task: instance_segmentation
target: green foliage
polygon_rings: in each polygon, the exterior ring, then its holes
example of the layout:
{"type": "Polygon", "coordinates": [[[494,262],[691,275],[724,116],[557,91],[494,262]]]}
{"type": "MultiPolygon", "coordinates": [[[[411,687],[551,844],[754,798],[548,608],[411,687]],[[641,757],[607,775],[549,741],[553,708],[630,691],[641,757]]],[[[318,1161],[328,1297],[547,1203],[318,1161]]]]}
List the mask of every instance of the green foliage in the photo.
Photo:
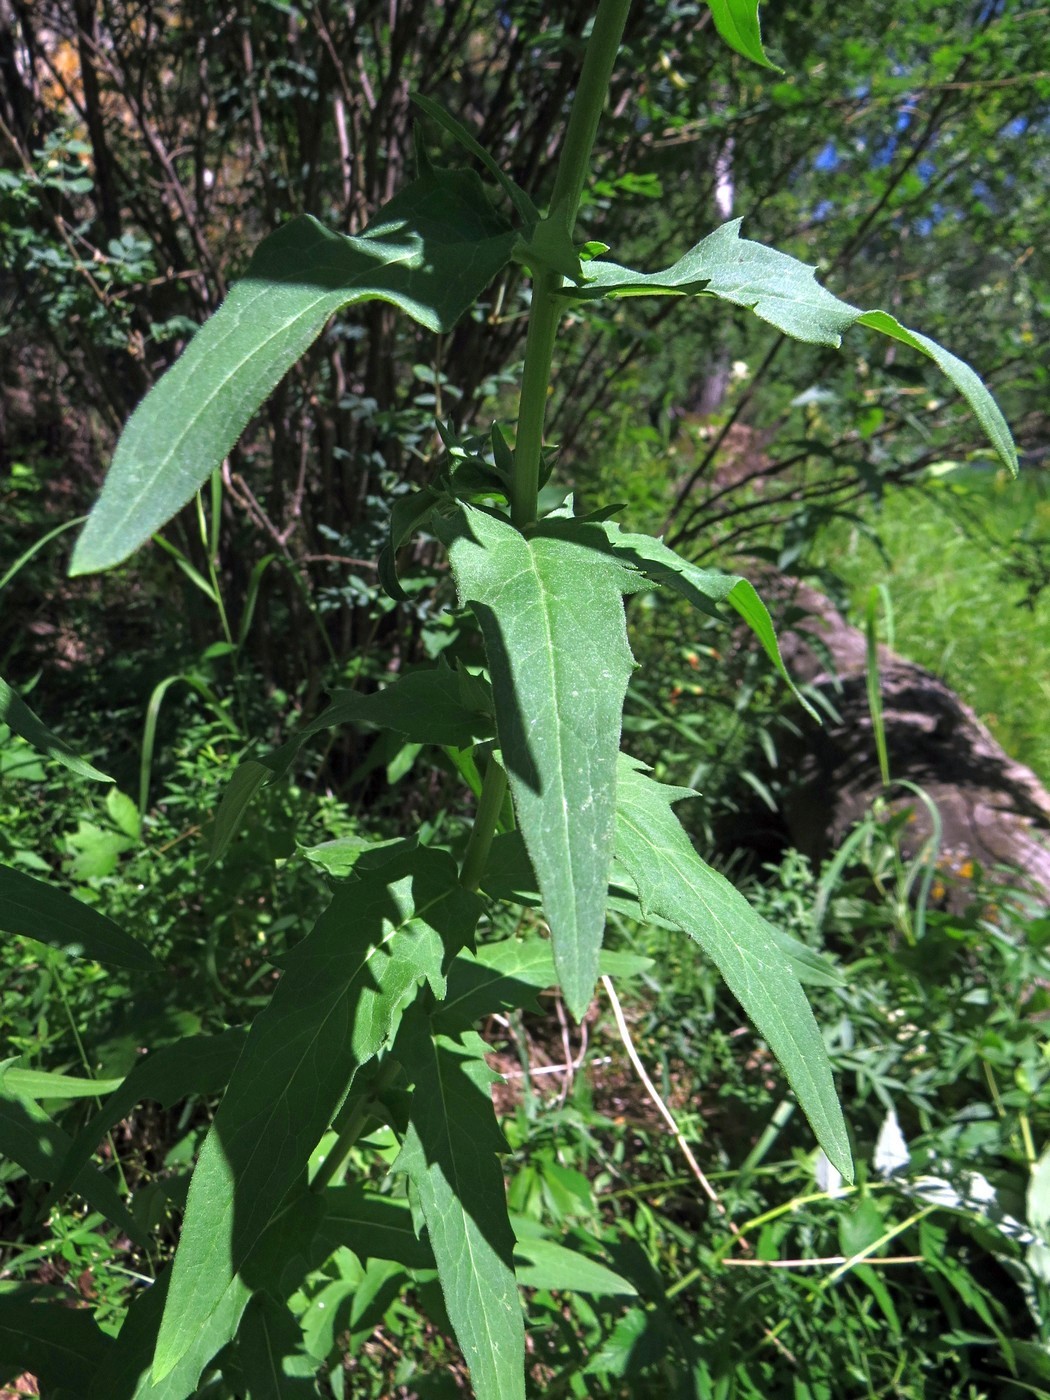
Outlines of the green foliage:
{"type": "MultiPolygon", "coordinates": [[[[207,661],[231,659],[242,724],[197,672],[170,672],[153,688],[140,767],[141,808],[147,805],[161,698],[183,678],[207,705],[230,779],[212,834],[217,870],[185,899],[234,908],[237,863],[263,844],[278,885],[319,901],[303,870],[326,869],[327,907],[258,947],[241,930],[229,952],[252,968],[243,992],[228,992],[218,971],[215,932],[204,934],[199,985],[209,987],[211,1016],[190,1018],[172,1001],[153,1053],[92,1085],[112,1096],[71,1136],[37,1101],[78,1104],[85,1082],[17,1066],[0,1078],[3,1150],[26,1173],[77,1193],[140,1246],[155,1282],[127,1308],[115,1342],[86,1326],[72,1349],[94,1395],[190,1397],[206,1386],[254,1396],[316,1394],[319,1379],[344,1394],[336,1320],[351,1346],[398,1319],[409,1369],[427,1325],[454,1335],[478,1396],[526,1395],[524,1288],[566,1392],[641,1385],[760,1394],[771,1376],[734,1337],[705,1337],[673,1301],[699,1276],[719,1269],[730,1241],[690,1243],[676,1222],[605,1221],[586,1169],[606,1151],[582,1135],[579,1166],[546,1154],[537,1134],[501,1134],[478,1020],[496,1013],[513,1028],[553,983],[577,1023],[587,1022],[597,976],[646,974],[648,962],[602,950],[607,923],[636,919],[687,933],[711,960],[763,1040],[757,1053],[775,1076],[774,1055],[838,1180],[852,1183],[853,1164],[826,1043],[800,984],[803,976],[832,1008],[852,990],[804,940],[777,930],[700,857],[670,806],[686,792],[660,784],[620,747],[631,666],[623,596],[664,583],[707,615],[730,602],[784,672],[768,612],[747,580],[696,568],[662,543],[609,525],[615,504],[577,515],[573,499],[540,493],[553,465],[543,440],[560,318],[601,314],[621,298],[649,292],[727,299],[808,344],[832,346],[858,321],[923,352],[945,372],[1011,469],[1017,456],[1001,413],[969,366],[882,312],[861,312],[819,287],[809,266],[738,237],[738,222],[722,226],[664,272],[635,273],[573,242],[591,152],[627,19],[627,0],[601,0],[586,46],[546,217],[458,123],[426,100],[422,108],[497,179],[515,218],[500,215],[476,173],[432,168],[378,209],[362,235],[338,235],[304,214],[267,237],[224,303],[133,414],[71,564],[75,576],[121,563],[212,479],[211,525],[198,496],[201,566],[170,540],[163,546],[223,630],[207,661]],[[445,547],[461,613],[443,639],[458,663],[405,674],[374,692],[347,691],[276,751],[231,765],[249,726],[238,660],[268,559],[252,570],[240,627],[231,627],[214,562],[221,523],[222,465],[256,411],[340,309],[368,302],[394,306],[434,333],[448,333],[513,262],[533,273],[516,430],[477,441],[440,427],[447,458],[431,484],[413,494],[397,479],[380,577],[400,600],[395,554],[423,530],[445,547]],[[478,803],[467,833],[448,809],[411,830],[337,833],[333,841],[300,846],[280,811],[281,789],[309,736],[348,725],[382,733],[366,761],[400,780],[429,746],[435,772],[469,786],[478,803]],[[134,1104],[169,1105],[225,1091],[207,1129],[200,1114],[168,1157],[196,1164],[188,1185],[126,1193],[89,1163],[98,1142],[134,1104]],[[646,1249],[665,1232],[689,1270],[667,1288],[646,1249]],[[170,1211],[185,1206],[171,1266],[156,1270],[145,1241],[171,1253],[170,1211]],[[500,1157],[521,1153],[528,1147],[506,1191],[500,1157]]],[[[51,886],[9,869],[16,932],[147,972],[138,942],[51,886]]],[[[70,878],[105,905],[118,868],[142,856],[143,812],[116,788],[66,836],[70,878]]],[[[866,1194],[854,1218],[838,1221],[846,1261],[891,1323],[896,1311],[867,1262],[895,1233],[866,1194]]],[[[916,1214],[922,1255],[999,1341],[1002,1312],[950,1262],[926,1215],[916,1214]]],[[[712,9],[718,30],[745,56],[765,65],[754,0],[720,0],[712,9]]],[[[5,686],[5,715],[23,739],[70,764],[70,755],[5,686]]],[[[0,1361],[31,1365],[56,1329],[56,1307],[41,1301],[34,1323],[0,1361]]],[[[740,1166],[740,1198],[777,1133],[766,1132],[740,1166]]],[[[1043,1221],[1042,1192],[1033,1191],[1031,1218],[1043,1221]]],[[[722,993],[705,981],[707,1006],[722,993]]]]}

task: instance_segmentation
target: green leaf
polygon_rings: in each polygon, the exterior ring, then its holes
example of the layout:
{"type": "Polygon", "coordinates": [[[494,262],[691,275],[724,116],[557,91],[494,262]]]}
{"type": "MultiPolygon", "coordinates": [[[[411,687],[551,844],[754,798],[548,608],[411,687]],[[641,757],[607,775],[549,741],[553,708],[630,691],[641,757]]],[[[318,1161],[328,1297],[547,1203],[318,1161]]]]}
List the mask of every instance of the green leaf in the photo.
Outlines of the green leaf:
{"type": "Polygon", "coordinates": [[[884,311],[863,311],[839,299],[816,282],[815,269],[779,251],[739,237],[740,218],[719,227],[663,272],[641,274],[610,262],[594,261],[587,265],[588,282],[581,288],[563,287],[563,293],[573,297],[592,297],[655,294],[714,296],[745,307],[786,334],[806,342],[839,347],[843,333],[856,324],[867,326],[906,344],[932,359],[967,401],[1001,460],[1016,475],[1017,451],[1004,417],[984,384],[968,365],[924,336],[907,329],[884,311]]]}
{"type": "Polygon", "coordinates": [[[74,1139],[54,1178],[51,1199],[59,1197],[90,1159],[106,1133],[129,1115],[137,1104],[149,1100],[166,1108],[192,1094],[205,1095],[215,1094],[225,1088],[244,1046],[246,1032],[238,1026],[213,1036],[186,1037],[160,1049],[137,1061],[129,1074],[113,1087],[111,1094],[74,1139]]]}
{"type": "Polygon", "coordinates": [[[102,963],[138,971],[150,971],[158,966],[150,951],[105,916],[66,893],[28,875],[6,866],[0,866],[0,929],[8,933],[29,937],[59,949],[68,955],[87,957],[102,963]]]}
{"type": "Polygon", "coordinates": [[[122,1083],[119,1079],[93,1080],[56,1073],[25,1069],[14,1066],[0,1066],[0,1087],[5,1094],[18,1098],[26,1098],[36,1100],[69,1100],[81,1098],[98,1098],[111,1092],[122,1083]]]}
{"type": "Polygon", "coordinates": [[[714,604],[728,602],[753,631],[768,656],[797,699],[810,714],[817,717],[813,708],[798,691],[783,661],[775,631],[767,609],[751,583],[741,576],[704,569],[682,558],[656,537],[626,532],[616,522],[606,521],[591,527],[596,535],[603,534],[614,556],[637,569],[650,581],[670,588],[705,614],[721,617],[714,604]]]}
{"type": "Polygon", "coordinates": [[[1036,1162],[1032,1164],[1027,1193],[1027,1221],[1031,1228],[1046,1240],[1050,1237],[1050,1148],[1046,1148],[1036,1162]]]}
{"type": "Polygon", "coordinates": [[[473,1389],[479,1400],[513,1400],[524,1395],[524,1320],[513,1267],[514,1240],[508,1217],[503,1177],[496,1154],[507,1150],[492,1107],[491,1084],[497,1077],[483,1059],[488,1048],[478,1035],[468,1031],[460,1041],[432,1033],[428,1020],[420,1014],[405,1018],[397,1046],[398,1057],[414,1080],[408,1131],[395,1167],[407,1173],[415,1188],[435,1258],[447,1312],[470,1372],[473,1389]]]}
{"type": "Polygon", "coordinates": [[[356,1184],[328,1189],[325,1194],[325,1213],[318,1230],[318,1238],[330,1255],[338,1247],[347,1247],[363,1260],[374,1258],[394,1261],[410,1269],[434,1268],[434,1257],[427,1241],[417,1237],[413,1224],[411,1209],[407,1200],[385,1196],[356,1184]]]}
{"type": "Polygon", "coordinates": [[[238,1333],[240,1363],[252,1400],[316,1400],[318,1393],[312,1381],[303,1376],[290,1375],[285,1362],[301,1352],[303,1339],[300,1327],[287,1308],[275,1302],[264,1294],[255,1294],[245,1311],[238,1333]]]}
{"type": "Polygon", "coordinates": [[[80,776],[110,784],[114,780],[78,757],[67,744],[42,723],[11,686],[0,677],[0,723],[7,724],[13,732],[24,739],[37,750],[58,761],[80,776]]]}
{"type": "MultiPolygon", "coordinates": [[[[54,1181],[58,1165],[68,1153],[71,1143],[67,1134],[33,1101],[0,1093],[0,1153],[16,1163],[31,1177],[39,1181],[54,1181]]],[[[81,1169],[72,1180],[72,1189],[92,1207],[130,1235],[137,1242],[141,1242],[141,1233],[110,1180],[89,1166],[81,1169]]]]}
{"type": "Polygon", "coordinates": [[[555,537],[522,535],[508,521],[463,504],[442,526],[461,601],[473,609],[483,631],[496,705],[498,735],[520,826],[543,896],[559,976],[569,1010],[580,1020],[592,998],[604,925],[614,826],[616,769],[624,694],[633,663],[627,641],[622,594],[634,586],[630,571],[564,532],[555,537]]]}
{"type": "Polygon", "coordinates": [[[94,1374],[115,1346],[114,1340],[99,1330],[88,1309],[29,1301],[16,1295],[0,1297],[0,1369],[31,1373],[49,1392],[66,1386],[73,1395],[82,1394],[85,1378],[94,1374]]]}
{"type": "Polygon", "coordinates": [[[673,802],[692,794],[690,790],[663,786],[642,772],[640,763],[623,755],[618,788],[617,856],[636,882],[643,910],[675,923],[697,941],[716,964],[724,980],[779,1061],[826,1155],[846,1180],[852,1181],[852,1164],[847,1134],[820,1031],[790,962],[766,922],[724,877],[702,861],[670,807],[673,802]]]}
{"type": "Polygon", "coordinates": [[[636,1296],[637,1288],[611,1269],[581,1253],[547,1239],[526,1237],[518,1239],[515,1249],[517,1276],[519,1285],[550,1290],[565,1290],[597,1297],[617,1297],[636,1296]]]}
{"type": "Polygon", "coordinates": [[[259,789],[283,778],[291,769],[304,743],[316,733],[348,723],[389,729],[405,736],[412,743],[465,748],[494,733],[491,693],[483,679],[451,668],[442,660],[436,668],[403,674],[382,690],[369,694],[337,692],[328,708],[284,744],[261,759],[249,759],[238,766],[221,800],[213,837],[212,860],[222,857],[240,826],[249,803],[259,789]]]}
{"type": "Polygon", "coordinates": [[[363,234],[352,237],[331,232],[307,214],[292,220],[260,244],[246,272],[217,313],[198,332],[178,361],[144,399],[123,432],[101,495],[76,546],[71,567],[73,576],[117,565],[172,517],[221,463],[256,410],[338,310],[370,298],[391,302],[433,332],[448,331],[509,259],[517,235],[491,205],[479,178],[472,172],[429,169],[380,210],[363,234]]]}
{"type": "Polygon", "coordinates": [[[203,1324],[178,1365],[161,1381],[155,1383],[148,1372],[170,1285],[171,1268],[164,1271],[151,1286],[133,1300],[121,1329],[117,1346],[110,1351],[107,1360],[91,1377],[87,1391],[88,1400],[183,1400],[196,1394],[201,1375],[210,1362],[235,1334],[250,1297],[250,1289],[238,1278],[233,1280],[207,1322],[203,1324]]]}
{"type": "Polygon", "coordinates": [[[739,54],[764,67],[780,72],[785,71],[769,60],[762,45],[758,10],[758,0],[707,0],[716,29],[724,41],[739,54]]]}
{"type": "Polygon", "coordinates": [[[377,565],[380,584],[390,597],[398,601],[407,601],[407,596],[399,581],[396,568],[396,553],[417,530],[421,529],[434,509],[437,496],[429,487],[396,497],[391,509],[387,541],[380,552],[377,565]]]}
{"type": "Polygon", "coordinates": [[[524,223],[539,221],[540,216],[529,195],[507,175],[488,151],[484,149],[467,128],[437,103],[419,93],[413,92],[410,100],[427,116],[452,136],[461,146],[482,163],[485,168],[499,184],[524,223]]]}
{"type": "Polygon", "coordinates": [[[475,953],[461,952],[450,966],[446,998],[435,1011],[434,1022],[439,1031],[466,1030],[485,1015],[521,1008],[538,1010],[537,993],[553,985],[556,977],[552,947],[549,940],[534,935],[526,938],[512,938],[483,946],[475,953]]]}
{"type": "Polygon", "coordinates": [[[459,886],[455,864],[446,852],[422,849],[403,854],[339,889],[309,935],[287,956],[284,973],[269,1003],[252,1024],[244,1050],[204,1144],[190,1187],[181,1241],[174,1260],[171,1290],[154,1361],[154,1379],[162,1379],[187,1351],[300,1175],[358,1070],[390,1041],[405,1003],[424,977],[438,996],[444,993],[443,965],[472,935],[481,902],[459,886]]]}

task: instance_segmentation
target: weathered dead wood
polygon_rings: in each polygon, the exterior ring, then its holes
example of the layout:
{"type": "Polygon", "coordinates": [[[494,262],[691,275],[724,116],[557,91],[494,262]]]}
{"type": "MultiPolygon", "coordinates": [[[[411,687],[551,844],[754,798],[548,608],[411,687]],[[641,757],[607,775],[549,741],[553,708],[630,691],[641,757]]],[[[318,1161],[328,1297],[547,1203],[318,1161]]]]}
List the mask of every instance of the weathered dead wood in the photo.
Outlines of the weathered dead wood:
{"type": "MultiPolygon", "coordinates": [[[[935,675],[884,647],[878,648],[888,754],[892,779],[919,784],[938,806],[943,828],[940,862],[946,872],[965,870],[967,861],[977,862],[986,872],[1005,866],[1017,872],[1018,888],[1050,902],[1050,795],[1030,769],[1010,758],[968,705],[935,675]]],[[[782,650],[793,676],[820,689],[839,716],[820,727],[804,719],[796,748],[790,757],[798,776],[785,802],[785,819],[794,845],[819,860],[835,848],[882,790],[865,682],[866,650],[864,633],[848,623],[823,594],[794,580],[784,598],[807,615],[782,637],[782,650]]],[[[930,834],[929,816],[913,795],[896,788],[888,798],[891,809],[913,808],[905,839],[906,854],[916,854],[930,834]]],[[[966,899],[965,884],[957,887],[953,903],[966,899]]]]}

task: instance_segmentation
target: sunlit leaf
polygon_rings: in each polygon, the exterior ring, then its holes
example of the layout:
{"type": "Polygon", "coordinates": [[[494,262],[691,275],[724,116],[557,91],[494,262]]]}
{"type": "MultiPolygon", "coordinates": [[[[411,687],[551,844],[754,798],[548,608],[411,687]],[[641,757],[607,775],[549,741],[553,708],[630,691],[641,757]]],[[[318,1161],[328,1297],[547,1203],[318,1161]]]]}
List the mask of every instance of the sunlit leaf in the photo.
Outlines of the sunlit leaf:
{"type": "Polygon", "coordinates": [[[458,884],[456,865],[445,852],[422,849],[405,853],[339,889],[309,935],[284,960],[284,972],[269,1003],[252,1024],[245,1047],[204,1144],[190,1187],[181,1241],[174,1260],[170,1295],[157,1347],[153,1377],[162,1379],[192,1344],[302,1172],[359,1068],[389,1042],[407,995],[424,978],[439,996],[444,990],[443,965],[471,936],[481,903],[458,884]]]}
{"type": "Polygon", "coordinates": [[[817,283],[814,269],[788,255],[738,236],[742,220],[736,218],[715,230],[670,267],[657,273],[639,273],[610,262],[594,261],[587,265],[588,282],[581,288],[565,287],[564,294],[575,297],[659,294],[714,296],[745,307],[789,336],[811,343],[839,347],[843,333],[858,323],[905,343],[933,360],[969,404],[997,454],[1015,475],[1017,470],[1017,451],[1004,417],[984,384],[968,365],[927,338],[902,326],[895,318],[882,311],[863,311],[841,300],[817,283]]]}
{"type": "Polygon", "coordinates": [[[442,527],[462,604],[471,606],[482,627],[496,704],[498,735],[520,827],[537,877],[553,939],[556,966],[568,1007],[580,1019],[593,995],[604,924],[613,839],[616,767],[624,694],[632,667],[621,594],[636,585],[630,571],[564,532],[555,537],[523,535],[508,522],[464,504],[442,527]]]}
{"type": "Polygon", "coordinates": [[[728,45],[740,54],[756,63],[779,72],[784,71],[769,60],[762,45],[758,9],[758,0],[707,0],[718,33],[728,45]]]}
{"type": "Polygon", "coordinates": [[[617,803],[617,857],[636,881],[642,908],[676,924],[696,940],[713,960],[729,988],[776,1055],[825,1153],[846,1180],[852,1180],[852,1163],[848,1139],[824,1043],[807,1000],[790,963],[765,921],[733,886],[700,858],[671,808],[671,803],[693,794],[687,789],[667,787],[654,781],[626,754],[622,760],[617,803]]]}
{"type": "Polygon", "coordinates": [[[172,517],[222,462],[256,410],[338,310],[370,298],[391,302],[433,332],[448,331],[509,259],[517,235],[491,205],[479,178],[472,172],[429,169],[381,209],[361,236],[333,233],[307,214],[292,220],[260,244],[246,272],[217,313],[198,331],[181,357],[145,398],[124,429],[100,497],[77,543],[70,569],[74,576],[118,564],[172,517]]]}

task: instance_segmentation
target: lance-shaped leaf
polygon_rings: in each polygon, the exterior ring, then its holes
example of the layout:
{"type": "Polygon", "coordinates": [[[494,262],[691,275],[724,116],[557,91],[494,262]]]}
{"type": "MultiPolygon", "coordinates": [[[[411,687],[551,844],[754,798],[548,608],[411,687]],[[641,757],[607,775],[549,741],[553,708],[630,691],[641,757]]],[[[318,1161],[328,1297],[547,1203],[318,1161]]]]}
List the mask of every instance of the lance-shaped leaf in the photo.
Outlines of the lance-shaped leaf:
{"type": "Polygon", "coordinates": [[[113,1091],[122,1082],[118,1079],[100,1080],[87,1079],[55,1072],[30,1070],[4,1063],[0,1068],[0,1090],[5,1096],[31,1099],[36,1101],[51,1100],[69,1100],[83,1098],[98,1098],[113,1091]]]}
{"type": "MultiPolygon", "coordinates": [[[[358,1070],[389,1041],[406,1000],[424,977],[439,996],[444,993],[443,965],[472,935],[481,902],[458,884],[456,865],[447,853],[423,849],[402,855],[339,890],[309,935],[291,952],[273,997],[251,1026],[246,1044],[202,1149],[190,1187],[184,1223],[154,1363],[154,1379],[161,1380],[189,1349],[304,1168],[358,1070]]],[[[266,1280],[246,1279],[250,1285],[265,1286],[266,1280]]]]}
{"type": "Polygon", "coordinates": [[[509,1220],[503,1178],[496,1154],[507,1150],[492,1107],[491,1084],[497,1077],[485,1063],[486,1044],[471,1031],[460,1040],[433,1034],[428,1020],[419,1013],[405,1018],[397,1045],[397,1054],[414,1080],[409,1127],[396,1165],[413,1182],[434,1254],[448,1315],[467,1363],[477,1400],[513,1400],[524,1395],[524,1321],[513,1266],[514,1239],[509,1220]]]}
{"type": "Polygon", "coordinates": [[[448,331],[509,259],[517,235],[489,203],[480,179],[472,172],[429,169],[380,210],[361,236],[332,233],[309,215],[295,218],[264,241],[222,307],[195,336],[179,360],[143,400],[124,430],[100,497],[77,544],[70,569],[74,576],[118,564],[177,512],[224,459],[257,408],[320,333],[332,314],[368,298],[391,302],[433,332],[448,331]]]}
{"type": "Polygon", "coordinates": [[[238,1026],[215,1036],[186,1037],[137,1061],[129,1074],[114,1090],[73,1141],[55,1176],[51,1199],[60,1196],[90,1159],[106,1132],[129,1115],[136,1104],[149,1100],[168,1107],[191,1094],[216,1094],[226,1086],[245,1043],[246,1032],[238,1026]]]}
{"type": "MultiPolygon", "coordinates": [[[[154,1284],[134,1298],[120,1332],[119,1342],[85,1388],[88,1400],[184,1400],[197,1394],[201,1376],[224,1347],[236,1335],[252,1291],[239,1275],[232,1280],[209,1319],[201,1327],[177,1365],[160,1382],[152,1379],[150,1369],[171,1283],[170,1266],[159,1275],[154,1284]]],[[[311,1249],[316,1226],[324,1211],[320,1196],[306,1192],[291,1196],[260,1241],[245,1272],[265,1279],[272,1294],[280,1287],[283,1296],[290,1294],[304,1277],[309,1267],[302,1251],[311,1249]]]]}
{"type": "Polygon", "coordinates": [[[87,957],[102,963],[138,971],[154,970],[158,965],[149,950],[102,914],[66,893],[22,872],[0,865],[0,930],[28,937],[57,948],[70,955],[87,957]]]}
{"type": "Polygon", "coordinates": [[[571,1014],[581,1019],[593,994],[604,925],[614,822],[616,769],[624,696],[633,663],[627,640],[622,594],[636,585],[631,571],[563,531],[556,537],[522,535],[509,522],[464,504],[439,527],[448,548],[461,602],[474,610],[484,635],[496,707],[497,731],[521,830],[537,877],[553,939],[556,966],[571,1014]]]}
{"type": "Polygon", "coordinates": [[[243,820],[244,812],[257,791],[288,775],[304,743],[316,733],[348,723],[391,729],[414,743],[464,748],[494,733],[491,692],[485,680],[440,662],[435,668],[403,674],[382,690],[368,694],[341,692],[334,695],[330,706],[283,745],[262,758],[248,759],[238,767],[221,800],[213,838],[212,859],[217,859],[225,852],[243,820]]]}
{"type": "Polygon", "coordinates": [[[398,1262],[409,1269],[434,1268],[434,1256],[427,1240],[417,1236],[413,1226],[411,1209],[408,1200],[384,1196],[359,1184],[328,1188],[324,1195],[325,1213],[318,1229],[318,1240],[328,1255],[341,1246],[348,1247],[362,1259],[376,1258],[398,1262]]]}
{"type": "Polygon", "coordinates": [[[70,747],[43,723],[10,685],[0,678],[0,724],[6,724],[14,732],[39,751],[60,762],[80,776],[110,784],[114,780],[77,756],[70,747]]]}
{"type": "Polygon", "coordinates": [[[724,41],[738,53],[756,63],[779,72],[784,71],[770,61],[763,48],[758,11],[758,0],[707,0],[716,29],[724,41]]]}
{"type": "Polygon", "coordinates": [[[765,921],[729,882],[701,859],[671,808],[672,803],[693,793],[688,789],[667,787],[646,776],[640,764],[624,755],[621,766],[617,810],[617,856],[636,882],[642,908],[677,925],[695,939],[715,963],[727,985],[779,1061],[826,1155],[846,1179],[853,1180],[848,1140],[823,1040],[793,967],[765,921]]]}
{"type": "Polygon", "coordinates": [[[967,401],[999,457],[1015,475],[1018,455],[1010,431],[994,399],[971,367],[923,335],[909,330],[886,312],[861,310],[839,299],[816,282],[815,269],[783,253],[739,237],[740,219],[733,220],[716,229],[665,271],[642,274],[607,261],[593,261],[587,265],[588,282],[581,288],[565,287],[562,292],[575,298],[652,294],[709,295],[744,306],[786,334],[809,343],[839,347],[843,335],[854,323],[866,326],[907,344],[932,359],[967,401]]]}

